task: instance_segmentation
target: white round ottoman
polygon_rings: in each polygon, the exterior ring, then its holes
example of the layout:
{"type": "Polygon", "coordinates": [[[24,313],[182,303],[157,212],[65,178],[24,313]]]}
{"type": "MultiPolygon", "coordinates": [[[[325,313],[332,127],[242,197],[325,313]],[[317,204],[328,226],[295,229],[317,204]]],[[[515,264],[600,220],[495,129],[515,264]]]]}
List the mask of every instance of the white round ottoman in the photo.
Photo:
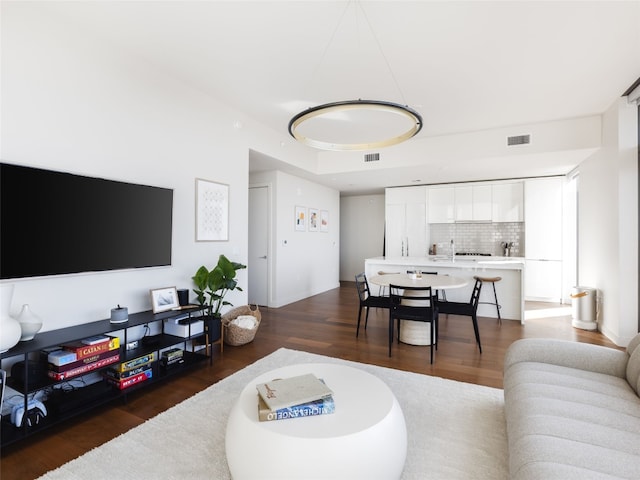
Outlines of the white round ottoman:
{"type": "Polygon", "coordinates": [[[311,363],[292,365],[271,371],[256,378],[245,387],[230,413],[226,433],[226,455],[231,474],[235,480],[248,479],[381,479],[390,480],[401,476],[406,458],[407,436],[404,415],[393,393],[384,382],[367,372],[344,365],[311,363]],[[323,380],[334,393],[335,414],[262,422],[258,420],[258,402],[256,384],[276,379],[299,375],[311,372],[323,380]]]}

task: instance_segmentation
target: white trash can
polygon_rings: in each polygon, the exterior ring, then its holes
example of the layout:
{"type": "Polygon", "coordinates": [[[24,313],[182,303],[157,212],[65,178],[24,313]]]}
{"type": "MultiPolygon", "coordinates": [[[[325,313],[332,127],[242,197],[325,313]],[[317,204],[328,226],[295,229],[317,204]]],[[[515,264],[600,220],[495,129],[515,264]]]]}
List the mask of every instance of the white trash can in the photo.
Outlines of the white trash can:
{"type": "Polygon", "coordinates": [[[598,314],[597,303],[597,289],[589,287],[573,286],[571,297],[572,301],[572,327],[588,330],[597,330],[597,318],[598,314]]]}

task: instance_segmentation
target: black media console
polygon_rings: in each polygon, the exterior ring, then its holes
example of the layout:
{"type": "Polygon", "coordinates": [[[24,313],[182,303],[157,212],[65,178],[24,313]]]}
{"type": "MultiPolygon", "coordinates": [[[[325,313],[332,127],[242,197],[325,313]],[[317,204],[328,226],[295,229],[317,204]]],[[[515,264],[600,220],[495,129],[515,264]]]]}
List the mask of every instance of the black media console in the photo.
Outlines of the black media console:
{"type": "Polygon", "coordinates": [[[0,355],[1,367],[7,371],[6,386],[3,402],[0,446],[4,446],[24,439],[51,426],[118,398],[126,400],[126,396],[139,389],[168,378],[207,359],[212,363],[212,352],[208,356],[209,348],[218,342],[222,348],[222,328],[219,322],[202,316],[204,308],[195,306],[191,308],[154,314],[150,311],[130,314],[126,323],[113,324],[108,319],[36,334],[33,340],[22,342],[0,355]],[[47,352],[58,347],[101,335],[118,337],[120,346],[112,352],[119,355],[118,362],[61,380],[50,378],[47,352]],[[121,364],[151,357],[153,362],[147,365],[148,378],[122,389],[109,380],[108,369],[118,368],[121,364]],[[159,334],[152,337],[130,338],[132,327],[149,326],[157,322],[161,325],[159,334]],[[173,361],[173,354],[180,354],[180,361],[173,361]]]}

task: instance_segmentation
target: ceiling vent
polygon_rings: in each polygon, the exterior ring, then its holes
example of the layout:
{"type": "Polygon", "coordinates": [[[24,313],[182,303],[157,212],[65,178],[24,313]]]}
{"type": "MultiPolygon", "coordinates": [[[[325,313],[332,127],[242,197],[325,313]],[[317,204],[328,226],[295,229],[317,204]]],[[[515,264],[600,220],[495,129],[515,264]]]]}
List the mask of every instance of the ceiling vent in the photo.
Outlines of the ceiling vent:
{"type": "Polygon", "coordinates": [[[509,146],[522,145],[530,144],[531,142],[531,135],[529,134],[525,134],[527,135],[523,135],[511,136],[507,137],[507,145],[509,146]]]}
{"type": "Polygon", "coordinates": [[[371,153],[369,154],[365,154],[364,157],[364,162],[370,162],[379,161],[380,159],[380,154],[378,153],[371,153]]]}

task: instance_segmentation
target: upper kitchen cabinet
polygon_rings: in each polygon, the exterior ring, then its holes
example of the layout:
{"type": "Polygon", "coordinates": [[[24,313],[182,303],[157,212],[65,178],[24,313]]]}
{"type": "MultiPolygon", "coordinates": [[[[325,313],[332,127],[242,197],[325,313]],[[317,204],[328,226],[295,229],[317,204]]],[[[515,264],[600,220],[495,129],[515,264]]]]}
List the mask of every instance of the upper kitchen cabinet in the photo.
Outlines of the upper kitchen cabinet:
{"type": "Polygon", "coordinates": [[[501,183],[492,185],[492,222],[524,222],[524,190],[522,182],[514,182],[512,183],[501,183]]]}
{"type": "Polygon", "coordinates": [[[427,189],[424,185],[414,187],[392,188],[385,189],[385,253],[386,257],[401,256],[423,256],[427,254],[428,233],[427,216],[427,189]]]}
{"type": "Polygon", "coordinates": [[[546,260],[562,260],[562,238],[563,226],[562,222],[563,204],[563,179],[559,177],[543,178],[525,180],[525,250],[527,259],[546,260]]]}
{"type": "Polygon", "coordinates": [[[432,187],[428,189],[428,223],[452,223],[456,221],[455,210],[455,191],[454,187],[432,187]]]}
{"type": "Polygon", "coordinates": [[[491,185],[475,185],[471,186],[454,187],[455,206],[455,222],[478,222],[482,221],[489,222],[492,220],[492,189],[491,185]]]}

